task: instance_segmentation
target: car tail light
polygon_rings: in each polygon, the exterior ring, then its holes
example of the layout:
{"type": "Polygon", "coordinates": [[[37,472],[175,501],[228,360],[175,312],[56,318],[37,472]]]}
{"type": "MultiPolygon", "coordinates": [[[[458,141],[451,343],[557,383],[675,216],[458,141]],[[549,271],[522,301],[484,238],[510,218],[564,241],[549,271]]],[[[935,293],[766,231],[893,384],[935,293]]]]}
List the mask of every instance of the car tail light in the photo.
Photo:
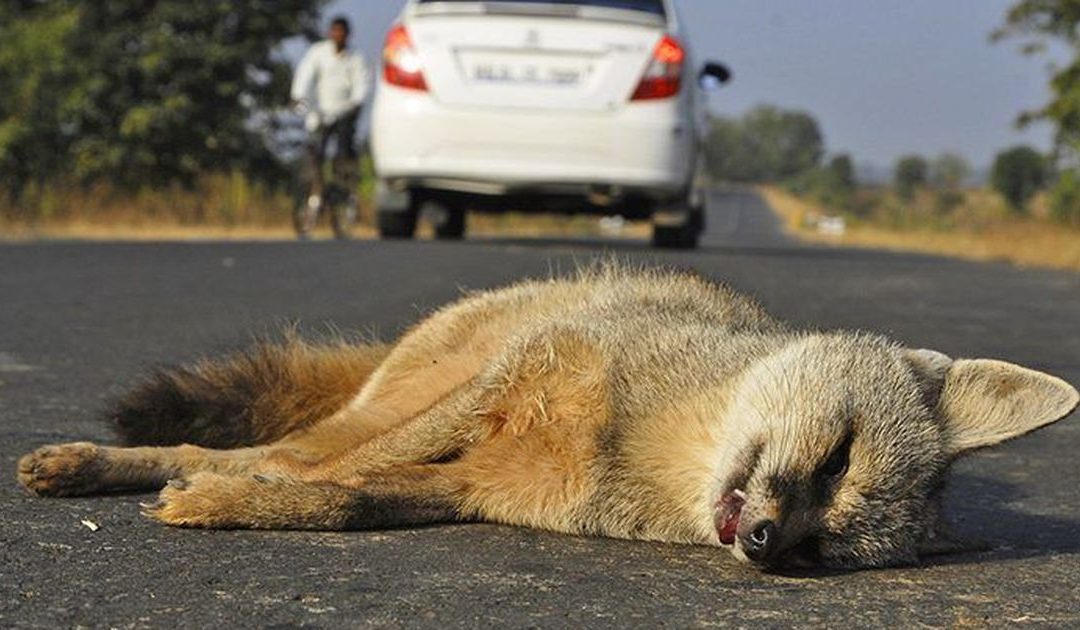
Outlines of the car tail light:
{"type": "Polygon", "coordinates": [[[406,27],[401,24],[394,25],[387,35],[383,51],[383,68],[384,78],[387,83],[403,88],[426,91],[427,87],[420,57],[416,50],[406,27]]]}
{"type": "Polygon", "coordinates": [[[673,97],[679,93],[681,86],[684,65],[686,60],[686,50],[679,41],[670,35],[665,35],[654,49],[651,61],[641,81],[630,100],[634,101],[658,99],[673,97]]]}

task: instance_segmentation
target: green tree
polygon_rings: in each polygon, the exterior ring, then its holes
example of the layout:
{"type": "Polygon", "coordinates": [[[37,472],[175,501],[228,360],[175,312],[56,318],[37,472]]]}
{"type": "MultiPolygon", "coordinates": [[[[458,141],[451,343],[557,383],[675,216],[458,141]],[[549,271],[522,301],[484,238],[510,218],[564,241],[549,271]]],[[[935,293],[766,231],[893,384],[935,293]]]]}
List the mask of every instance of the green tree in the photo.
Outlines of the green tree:
{"type": "Polygon", "coordinates": [[[916,191],[927,184],[929,167],[925,158],[915,155],[902,156],[897,162],[894,171],[894,185],[899,196],[905,200],[913,199],[916,191]]]}
{"type": "Polygon", "coordinates": [[[53,0],[49,2],[18,2],[4,7],[0,22],[0,98],[0,183],[16,190],[30,179],[74,176],[85,181],[102,179],[123,184],[191,182],[197,174],[210,170],[244,169],[265,175],[273,172],[274,158],[257,123],[268,120],[265,112],[286,101],[289,64],[277,51],[283,38],[313,31],[322,0],[238,0],[230,2],[194,3],[178,0],[159,0],[154,2],[53,0]]]}
{"type": "Polygon", "coordinates": [[[711,171],[716,178],[732,181],[777,181],[789,179],[818,167],[824,154],[824,139],[817,121],[808,113],[782,110],[772,106],[758,106],[738,119],[716,118],[712,120],[707,141],[707,154],[711,171]]]}
{"type": "Polygon", "coordinates": [[[837,154],[830,160],[828,168],[831,178],[836,189],[846,193],[850,193],[854,191],[856,184],[854,164],[852,158],[847,154],[837,154]]]}
{"type": "Polygon", "coordinates": [[[968,163],[962,156],[952,153],[943,153],[933,160],[930,166],[930,178],[933,185],[942,190],[950,190],[954,191],[960,188],[970,176],[971,169],[968,163]]]}
{"type": "Polygon", "coordinates": [[[32,3],[3,5],[0,9],[0,87],[0,183],[13,192],[35,177],[40,180],[62,170],[69,161],[68,150],[72,136],[70,128],[65,126],[69,112],[70,87],[76,77],[73,68],[75,60],[68,44],[77,31],[79,12],[75,8],[50,4],[33,11],[32,3]]]}
{"type": "Polygon", "coordinates": [[[1050,195],[1050,208],[1052,217],[1062,223],[1076,227],[1080,227],[1080,176],[1075,171],[1070,170],[1062,173],[1060,178],[1053,188],[1050,195]]]}
{"type": "Polygon", "coordinates": [[[1017,37],[1025,39],[1023,51],[1028,54],[1036,54],[1046,50],[1050,42],[1063,44],[1072,51],[1072,62],[1055,67],[1050,85],[1053,95],[1049,103],[1041,109],[1024,113],[1018,122],[1022,125],[1041,119],[1051,120],[1057,127],[1057,139],[1061,148],[1077,151],[1080,140],[1080,3],[1075,0],[1018,0],[1007,13],[1004,25],[993,35],[998,39],[1017,37]]]}
{"type": "MultiPolygon", "coordinates": [[[[1052,98],[1043,108],[1022,114],[1018,122],[1022,125],[1038,120],[1049,120],[1056,128],[1055,156],[1059,169],[1063,161],[1071,167],[1063,170],[1050,195],[1050,205],[1053,216],[1063,222],[1080,225],[1080,170],[1076,166],[1080,159],[1080,3],[1076,0],[1018,0],[1008,12],[1004,25],[995,34],[995,38],[1016,37],[1024,39],[1023,51],[1028,54],[1037,54],[1045,51],[1051,43],[1065,46],[1071,53],[1071,61],[1054,65],[1050,83],[1052,98]]],[[[1023,208],[1035,180],[1044,181],[1049,170],[1044,162],[1039,170],[1031,155],[1022,158],[1028,161],[1032,177],[1025,187],[1013,181],[1011,190],[1014,200],[1009,200],[1014,208],[1023,208]]]]}
{"type": "Polygon", "coordinates": [[[797,195],[811,198],[824,206],[837,210],[852,210],[852,203],[856,187],[853,161],[848,154],[839,154],[832,157],[827,165],[809,170],[785,182],[787,189],[797,195]]]}
{"type": "Polygon", "coordinates": [[[1045,158],[1033,148],[1025,146],[1018,146],[999,153],[995,159],[991,173],[991,186],[1002,195],[1013,210],[1017,212],[1024,212],[1028,202],[1046,184],[1048,171],[1045,158]]]}

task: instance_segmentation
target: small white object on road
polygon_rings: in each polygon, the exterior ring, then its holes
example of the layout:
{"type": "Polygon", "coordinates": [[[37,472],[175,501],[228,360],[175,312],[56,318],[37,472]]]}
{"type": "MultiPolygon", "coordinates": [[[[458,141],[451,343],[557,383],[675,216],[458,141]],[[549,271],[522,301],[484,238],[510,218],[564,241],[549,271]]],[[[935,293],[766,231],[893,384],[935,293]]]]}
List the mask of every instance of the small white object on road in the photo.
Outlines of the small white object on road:
{"type": "Polygon", "coordinates": [[[99,531],[100,527],[97,523],[88,519],[83,519],[79,522],[93,532],[99,531]]]}
{"type": "Polygon", "coordinates": [[[612,236],[617,236],[622,233],[626,225],[626,220],[620,216],[606,216],[600,219],[599,224],[601,232],[605,235],[612,236]]]}
{"type": "Polygon", "coordinates": [[[820,233],[832,236],[842,236],[846,231],[846,223],[844,218],[840,216],[826,216],[820,218],[817,222],[817,228],[820,233]]]}

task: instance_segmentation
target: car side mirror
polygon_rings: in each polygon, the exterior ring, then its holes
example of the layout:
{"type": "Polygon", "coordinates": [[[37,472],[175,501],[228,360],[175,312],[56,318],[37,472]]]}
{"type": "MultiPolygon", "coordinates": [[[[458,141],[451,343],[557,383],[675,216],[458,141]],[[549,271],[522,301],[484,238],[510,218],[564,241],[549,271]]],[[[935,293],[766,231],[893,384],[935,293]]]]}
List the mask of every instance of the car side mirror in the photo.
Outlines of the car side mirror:
{"type": "Polygon", "coordinates": [[[699,76],[699,81],[702,87],[707,90],[717,89],[722,85],[729,82],[732,78],[732,74],[729,68],[724,64],[717,62],[706,62],[699,76]]]}

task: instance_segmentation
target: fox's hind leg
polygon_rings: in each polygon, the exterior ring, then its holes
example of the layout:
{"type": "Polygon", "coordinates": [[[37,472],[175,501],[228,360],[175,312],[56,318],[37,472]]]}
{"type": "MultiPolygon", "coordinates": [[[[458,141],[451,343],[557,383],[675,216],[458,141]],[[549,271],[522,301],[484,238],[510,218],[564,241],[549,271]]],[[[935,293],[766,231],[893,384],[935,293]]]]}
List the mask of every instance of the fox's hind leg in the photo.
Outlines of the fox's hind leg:
{"type": "Polygon", "coordinates": [[[352,448],[342,449],[312,466],[300,469],[295,474],[310,481],[359,482],[382,471],[397,467],[454,461],[498,435],[522,436],[539,426],[562,420],[564,416],[593,415],[602,416],[606,361],[593,343],[574,330],[554,327],[514,344],[481,372],[415,417],[402,421],[352,448]]]}
{"type": "Polygon", "coordinates": [[[86,442],[45,446],[21,458],[18,465],[17,479],[29,491],[40,496],[79,496],[111,492],[161,489],[169,479],[204,471],[211,471],[224,474],[238,474],[249,470],[265,457],[265,449],[256,448],[228,450],[215,450],[186,445],[175,447],[142,447],[124,448],[104,446],[86,442]]]}
{"type": "Polygon", "coordinates": [[[463,489],[437,466],[415,466],[392,471],[355,486],[326,482],[310,482],[287,477],[260,475],[227,476],[201,472],[186,479],[171,481],[162,491],[157,503],[145,507],[144,515],[173,526],[226,529],[346,530],[361,529],[379,529],[465,520],[460,508],[463,489]]]}
{"type": "Polygon", "coordinates": [[[433,463],[451,460],[489,435],[492,427],[481,410],[486,391],[473,380],[456,389],[429,409],[413,418],[400,421],[368,440],[357,443],[350,448],[337,449],[334,453],[309,466],[304,466],[294,470],[293,474],[311,481],[331,480],[349,483],[359,483],[374,474],[400,467],[433,463]]]}
{"type": "Polygon", "coordinates": [[[346,416],[338,414],[310,427],[294,431],[275,443],[244,448],[216,449],[193,445],[165,446],[113,447],[83,442],[45,446],[23,457],[18,464],[18,479],[25,488],[40,496],[77,496],[122,491],[159,490],[169,480],[205,472],[229,475],[237,475],[257,472],[300,476],[321,462],[350,451],[400,422],[395,416],[372,409],[353,410],[346,416]]]}
{"type": "Polygon", "coordinates": [[[373,436],[391,421],[373,411],[353,416],[351,425],[334,425],[326,420],[353,398],[391,348],[386,346],[337,344],[313,345],[291,338],[280,344],[261,344],[249,351],[157,373],[116,402],[108,415],[127,448],[108,447],[84,442],[45,446],[19,460],[17,476],[21,484],[35,494],[46,496],[74,496],[116,491],[160,489],[170,479],[205,471],[229,474],[289,468],[307,460],[316,461],[336,448],[373,436]]]}
{"type": "MultiPolygon", "coordinates": [[[[317,461],[304,462],[282,450],[283,464],[274,465],[274,456],[244,460],[243,453],[257,449],[220,452],[229,460],[200,459],[202,468],[179,471],[166,485],[165,466],[156,471],[154,480],[165,486],[157,503],[147,508],[146,515],[171,525],[212,528],[291,529],[369,529],[463,520],[460,506],[466,493],[461,483],[454,481],[453,466],[437,463],[451,458],[487,434],[487,423],[475,413],[479,389],[468,383],[420,416],[404,422],[367,441],[318,453],[324,456],[317,461]]],[[[173,449],[113,449],[122,457],[133,456],[136,451],[180,451],[173,449]]],[[[280,444],[304,445],[302,435],[280,444]]]]}

